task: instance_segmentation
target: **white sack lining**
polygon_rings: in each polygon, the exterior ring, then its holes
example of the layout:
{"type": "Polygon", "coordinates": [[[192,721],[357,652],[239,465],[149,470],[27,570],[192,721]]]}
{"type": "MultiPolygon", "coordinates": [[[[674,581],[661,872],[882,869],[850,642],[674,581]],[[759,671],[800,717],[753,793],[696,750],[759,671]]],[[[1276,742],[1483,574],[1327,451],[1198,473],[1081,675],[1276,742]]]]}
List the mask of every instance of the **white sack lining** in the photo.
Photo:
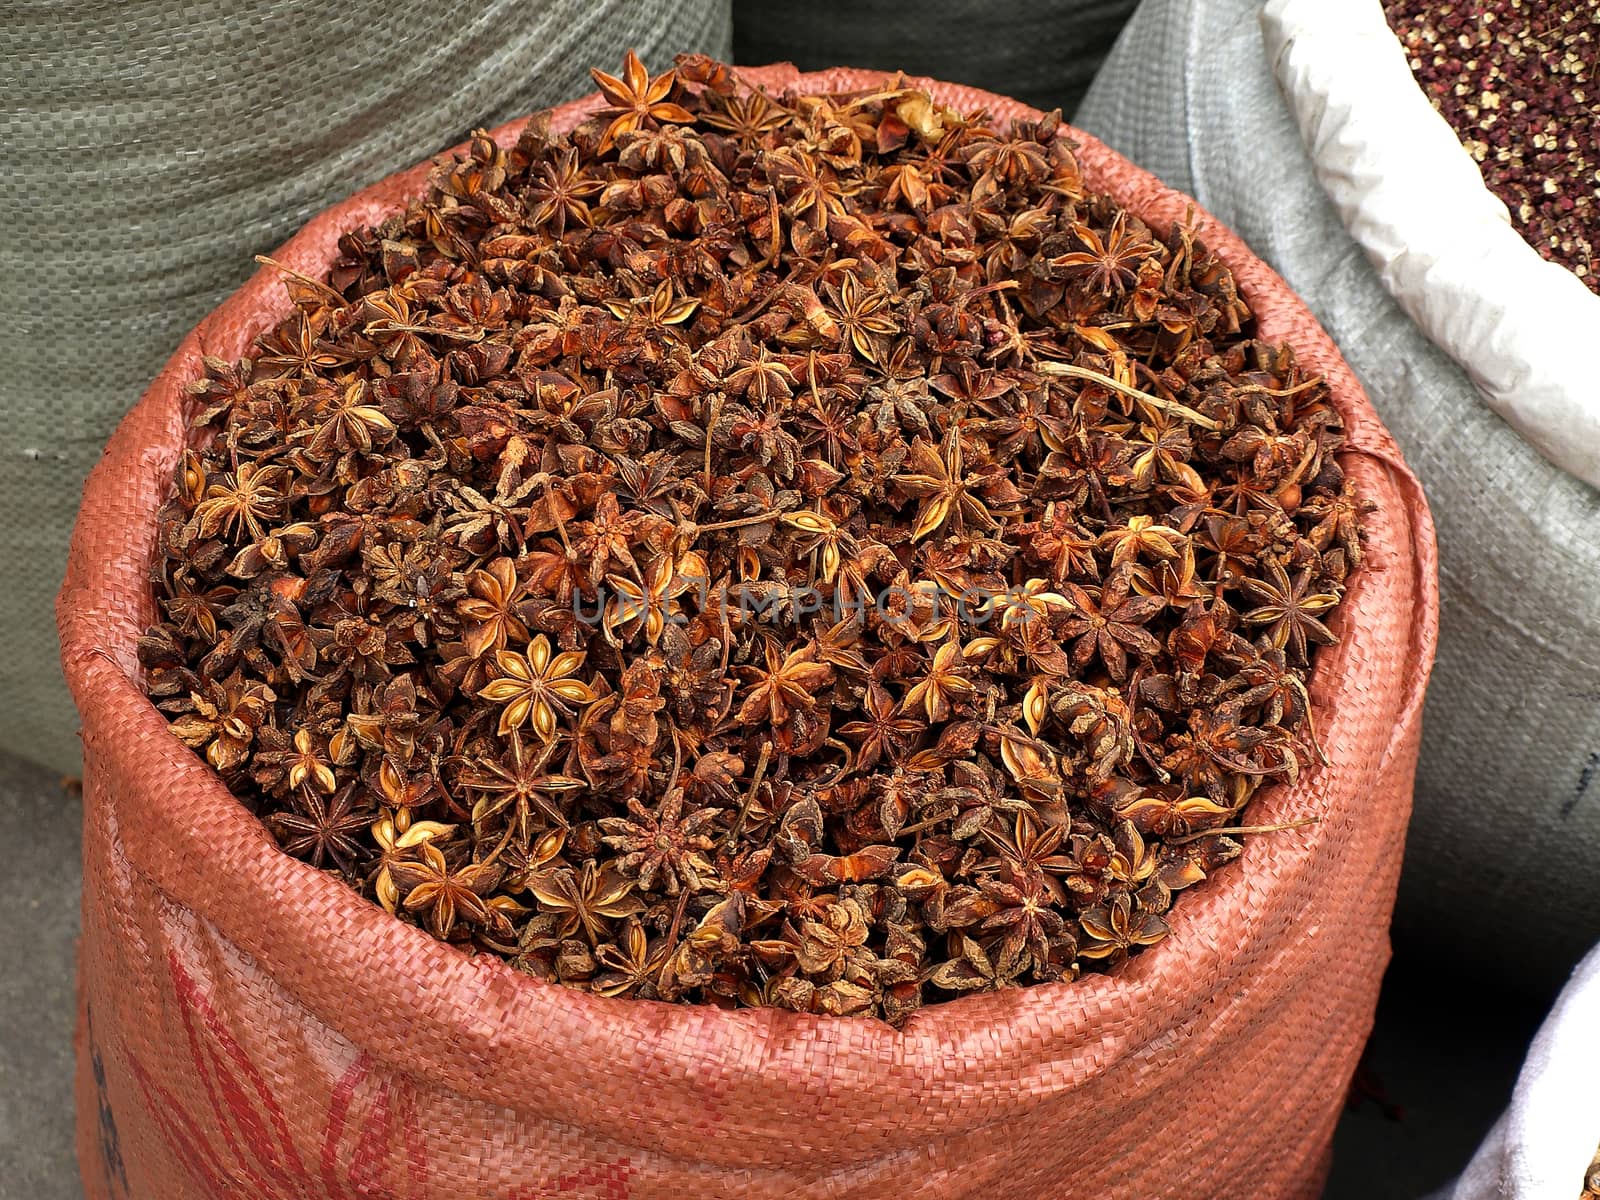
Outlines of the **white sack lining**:
{"type": "Polygon", "coordinates": [[[1489,404],[1548,459],[1589,484],[1600,488],[1600,388],[1590,363],[1600,336],[1600,299],[1566,268],[1542,259],[1511,226],[1506,206],[1485,187],[1476,164],[1414,80],[1403,48],[1387,23],[1379,0],[1268,0],[1261,18],[1267,53],[1313,160],[1318,180],[1376,269],[1382,284],[1423,331],[1462,366],[1489,404]]]}

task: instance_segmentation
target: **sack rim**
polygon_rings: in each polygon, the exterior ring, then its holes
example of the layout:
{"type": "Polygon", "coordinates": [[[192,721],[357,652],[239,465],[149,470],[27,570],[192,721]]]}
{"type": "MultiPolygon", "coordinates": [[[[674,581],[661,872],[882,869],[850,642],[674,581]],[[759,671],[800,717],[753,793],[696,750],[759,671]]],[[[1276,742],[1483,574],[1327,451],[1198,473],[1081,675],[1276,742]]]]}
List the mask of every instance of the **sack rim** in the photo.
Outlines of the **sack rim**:
{"type": "MultiPolygon", "coordinates": [[[[978,1127],[1003,1117],[994,1097],[996,1063],[1014,1057],[1013,1079],[1028,1078],[1033,1102],[1083,1081],[1050,1071],[1064,1046],[1099,1042],[1099,1073],[1147,1047],[1152,1034],[1225,999],[1240,972],[1238,947],[1258,935],[1271,897],[1327,847],[1328,823],[1246,844],[1245,860],[1174,906],[1170,944],[1134,958],[1121,973],[945,1001],[923,1009],[898,1032],[880,1021],[606,998],[525,977],[494,956],[469,957],[388,915],[327,874],[288,857],[207,765],[178,741],[138,686],[135,645],[154,540],[151,506],[131,512],[115,482],[140,477],[147,495],[164,496],[184,430],[183,385],[196,376],[205,338],[236,320],[259,332],[262,312],[281,313],[277,271],[264,267],[186,339],[121,427],[89,481],[58,606],[64,667],[84,720],[89,761],[113,779],[156,760],[194,801],[194,823],[157,822],[123,851],[168,900],[202,917],[325,1025],[402,1073],[449,1058],[459,1065],[434,1076],[464,1095],[508,1106],[572,1115],[587,1112],[582,1082],[569,1079],[535,1097],[526,1086],[542,1048],[623,1065],[692,1107],[702,1068],[770,1089],[783,1112],[841,1100],[827,1091],[830,1062],[865,1059],[924,1099],[929,1121],[883,1152],[926,1141],[931,1131],[978,1127]],[[1108,1008],[1152,1014],[1133,1027],[1103,1028],[1093,1015],[1108,1008]],[[559,1044],[541,1035],[552,1026],[568,1035],[559,1044]],[[107,714],[124,714],[120,728],[108,729],[107,714]],[[322,917],[322,931],[299,927],[322,917]],[[953,1059],[973,1069],[949,1072],[953,1059]]],[[[1156,224],[1194,216],[1208,246],[1231,265],[1267,339],[1292,323],[1297,356],[1328,378],[1349,433],[1345,459],[1382,507],[1376,519],[1397,542],[1397,561],[1356,575],[1346,607],[1346,629],[1373,589],[1373,570],[1407,570],[1411,619],[1364,623],[1321,656],[1311,682],[1326,742],[1341,725],[1337,685],[1350,660],[1379,631],[1404,641],[1410,675],[1386,745],[1357,763],[1332,750],[1333,766],[1309,769],[1297,785],[1264,788],[1253,811],[1265,820],[1326,814],[1330,796],[1371,788],[1417,721],[1437,633],[1436,547],[1422,491],[1336,348],[1288,287],[1217,220],[1081,131],[1066,127],[1089,183],[1156,224]]],[[[273,256],[288,266],[323,266],[338,232],[374,221],[419,189],[428,162],[377,183],[323,213],[273,256]]],[[[841,68],[805,74],[785,64],[738,72],[761,87],[833,92],[875,86],[894,75],[841,68]]],[[[915,79],[954,106],[1033,118],[1038,111],[980,90],[915,79]]],[[[597,94],[557,108],[555,128],[570,128],[599,105],[597,94]]],[[[514,141],[527,117],[493,131],[501,145],[514,141]]],[[[1288,983],[1253,977],[1256,990],[1288,983]]]]}

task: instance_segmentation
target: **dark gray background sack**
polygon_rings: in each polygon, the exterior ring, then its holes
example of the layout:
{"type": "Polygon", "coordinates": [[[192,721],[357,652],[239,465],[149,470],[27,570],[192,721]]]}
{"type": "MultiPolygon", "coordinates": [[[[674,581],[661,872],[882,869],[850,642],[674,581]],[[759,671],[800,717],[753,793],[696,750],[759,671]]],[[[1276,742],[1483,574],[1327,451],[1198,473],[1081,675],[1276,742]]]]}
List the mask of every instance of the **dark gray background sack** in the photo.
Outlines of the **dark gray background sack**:
{"type": "Polygon", "coordinates": [[[0,0],[0,303],[0,723],[0,747],[71,772],[77,761],[76,719],[59,674],[52,608],[82,481],[115,425],[187,331],[255,269],[252,255],[271,251],[323,206],[465,137],[469,131],[593,90],[589,66],[616,67],[630,45],[657,69],[682,50],[728,55],[731,43],[729,0],[499,0],[469,5],[383,0],[268,0],[202,6],[173,0],[70,2],[0,0]]]}
{"type": "Polygon", "coordinates": [[[790,60],[806,71],[841,65],[907,72],[977,86],[1046,110],[1061,107],[1070,115],[1137,0],[804,0],[798,3],[774,3],[769,0],[735,0],[735,60],[751,64],[790,60]]]}
{"type": "Polygon", "coordinates": [[[1203,205],[1239,234],[1297,290],[1340,346],[1428,491],[1441,552],[1440,649],[1425,714],[1424,744],[1396,923],[1398,937],[1490,972],[1544,986],[1559,983],[1600,932],[1600,495],[1544,459],[1484,403],[1460,369],[1420,333],[1391,299],[1322,192],[1265,54],[1258,20],[1260,0],[1146,0],[1128,26],[1078,113],[1078,123],[1203,205]]]}

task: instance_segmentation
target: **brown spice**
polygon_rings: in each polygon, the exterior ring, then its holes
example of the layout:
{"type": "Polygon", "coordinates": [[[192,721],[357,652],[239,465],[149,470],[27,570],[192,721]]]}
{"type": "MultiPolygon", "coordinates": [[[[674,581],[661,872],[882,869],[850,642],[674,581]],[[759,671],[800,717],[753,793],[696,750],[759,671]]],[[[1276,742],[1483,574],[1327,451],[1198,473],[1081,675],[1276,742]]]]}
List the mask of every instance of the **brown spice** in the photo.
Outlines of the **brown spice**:
{"type": "Polygon", "coordinates": [[[196,437],[162,517],[161,620],[139,646],[152,698],[286,848],[441,939],[508,957],[520,970],[597,993],[903,1019],[932,999],[1110,969],[1164,937],[1172,898],[1239,854],[1245,808],[1264,781],[1294,779],[1317,750],[1304,676],[1361,553],[1362,504],[1341,475],[1342,426],[1321,380],[1303,377],[1290,349],[1261,344],[1230,273],[1185,226],[1160,233],[1084,186],[1057,115],[1000,133],[897,82],[865,95],[770,97],[743,89],[732,69],[698,58],[653,81],[631,55],[620,78],[597,74],[610,108],[564,138],[536,117],[509,151],[478,134],[402,215],[346,235],[326,281],[286,276],[294,311],[240,364],[212,362],[194,388],[196,437]]]}
{"type": "Polygon", "coordinates": [[[1479,165],[1487,187],[1506,204],[1516,228],[1543,257],[1569,267],[1592,290],[1600,291],[1596,254],[1600,232],[1600,0],[1384,0],[1388,20],[1406,48],[1412,70],[1436,109],[1445,117],[1479,165]]]}

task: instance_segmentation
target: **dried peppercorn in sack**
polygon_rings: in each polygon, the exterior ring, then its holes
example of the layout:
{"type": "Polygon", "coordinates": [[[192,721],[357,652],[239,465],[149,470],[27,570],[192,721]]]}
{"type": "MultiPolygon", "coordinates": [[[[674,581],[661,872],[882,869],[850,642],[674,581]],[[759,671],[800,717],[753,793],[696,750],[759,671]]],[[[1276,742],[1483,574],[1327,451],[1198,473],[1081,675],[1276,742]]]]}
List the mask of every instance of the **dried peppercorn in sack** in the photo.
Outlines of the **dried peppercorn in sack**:
{"type": "Polygon", "coordinates": [[[1592,0],[1572,0],[1550,5],[1492,4],[1466,10],[1428,0],[1384,0],[1384,14],[1407,52],[1408,64],[1435,109],[1444,116],[1482,172],[1486,187],[1505,204],[1509,217],[1526,242],[1543,257],[1567,267],[1593,291],[1600,288],[1595,266],[1594,240],[1599,233],[1600,161],[1594,148],[1600,129],[1600,98],[1595,98],[1600,9],[1592,0]]]}
{"type": "MultiPolygon", "coordinates": [[[[350,231],[379,224],[423,187],[420,169],[325,215],[203,328],[157,384],[90,494],[78,561],[95,560],[111,513],[136,508],[145,543],[122,558],[122,599],[107,596],[105,574],[74,574],[63,593],[62,620],[91,750],[91,874],[118,884],[86,899],[83,1158],[90,1193],[148,1193],[153,1179],[178,1179],[179,1194],[222,1195],[238,1179],[286,1194],[758,1194],[971,1195],[1005,1183],[1019,1195],[1071,1186],[1129,1196],[1177,1185],[1203,1195],[1312,1195],[1319,1186],[1339,1097],[1372,1014],[1432,635],[1432,547],[1425,505],[1336,353],[1288,293],[1225,232],[1196,214],[1264,341],[1285,342],[1327,390],[1344,431],[1339,474],[1375,506],[1333,630],[1299,619],[1331,608],[1298,577],[1266,579],[1247,606],[1267,643],[1301,656],[1297,634],[1324,641],[1307,692],[1326,762],[1259,791],[1248,819],[1280,829],[1170,908],[1170,934],[1111,973],[984,992],[902,1015],[902,1025],[830,1016],[823,959],[861,944],[851,918],[892,857],[871,847],[814,849],[828,817],[793,803],[773,838],[795,873],[813,872],[821,929],[751,947],[771,976],[811,984],[806,995],[721,993],[725,948],[772,897],[728,886],[724,902],[688,909],[702,872],[737,873],[680,825],[681,854],[655,864],[648,825],[680,802],[669,787],[654,810],[573,824],[558,854],[586,865],[528,875],[527,913],[489,909],[500,885],[438,849],[456,844],[401,804],[376,824],[373,894],[416,925],[394,919],[338,878],[339,858],[367,848],[327,836],[333,802],[269,831],[217,778],[239,768],[277,695],[223,693],[176,719],[206,762],[184,749],[132,680],[134,643],[155,618],[145,573],[186,435],[185,388],[203,371],[198,346],[229,360],[285,315],[278,268],[343,287],[350,231]],[[703,988],[697,999],[769,1003],[753,1010],[627,999],[629,962],[650,957],[650,939],[619,935],[605,981],[584,960],[583,929],[634,930],[639,896],[675,893],[686,920],[653,987],[703,988]],[[536,978],[433,940],[498,926],[497,914],[558,942],[526,948],[536,978]],[[1120,1111],[1158,1153],[1113,1161],[1087,1151],[1120,1111]],[[1215,1120],[1197,1133],[1186,1095],[1205,1087],[1215,1120]],[[627,888],[588,869],[608,840],[627,888]],[[138,996],[108,986],[119,969],[146,981],[138,996]],[[325,873],[280,852],[279,843],[335,868],[325,873]]],[[[483,567],[466,636],[485,637],[491,665],[465,683],[508,748],[539,746],[610,682],[604,635],[652,637],[648,603],[601,609],[591,672],[553,627],[510,632],[506,649],[492,647],[492,601],[519,581],[483,567]]],[[[735,780],[733,836],[770,817],[765,772],[785,755],[802,783],[812,731],[803,697],[822,686],[816,651],[736,671],[740,712],[771,722],[770,750],[713,761],[697,781],[647,761],[641,786],[711,787],[719,765],[735,780]]],[[[984,523],[1014,497],[967,486],[961,439],[913,439],[895,479],[909,543],[984,523]]],[[[1132,576],[1068,596],[1067,669],[1124,680],[1156,649],[1139,637],[1132,576]]],[[[553,135],[610,106],[584,137],[670,157],[680,96],[624,76],[596,100],[556,112],[553,135]]],[[[941,646],[915,681],[890,678],[899,718],[862,690],[863,724],[948,717],[983,680],[941,646]]],[[[1187,221],[1190,205],[1086,139],[1076,153],[1086,181],[1162,232],[1187,221]]],[[[747,514],[679,519],[666,537],[780,525],[816,539],[828,528],[773,495],[747,514]]],[[[775,68],[739,76],[802,96],[905,86],[853,71],[806,76],[775,68]]],[[[1134,898],[1125,892],[1101,913],[1081,912],[1081,948],[1138,944],[1134,898]]],[[[345,766],[342,749],[288,744],[273,761],[316,786],[345,766]]],[[[674,289],[644,288],[618,308],[670,330],[692,317],[674,289]]],[[[931,83],[929,105],[987,109],[997,122],[1041,117],[1003,99],[931,83]]],[[[913,986],[951,991],[1000,963],[960,948],[913,986]]],[[[458,513],[457,539],[517,537],[493,502],[458,513]]],[[[738,392],[799,383],[786,359],[750,354],[738,392]]],[[[1054,373],[1112,396],[1143,388],[1065,360],[1054,373]]],[[[835,299],[873,354],[893,344],[840,288],[835,299]]],[[[351,443],[383,429],[358,393],[338,417],[351,443]]],[[[200,521],[241,519],[238,471],[200,521]]],[[[1089,245],[1062,256],[1066,270],[1120,271],[1089,245]]],[[[1025,765],[1039,746],[1015,738],[994,756],[1025,765]]],[[[276,339],[272,354],[329,354],[337,339],[296,348],[276,339]]],[[[655,719],[647,709],[610,724],[617,739],[655,719]]],[[[984,382],[960,369],[938,386],[969,394],[984,382]]],[[[399,336],[447,328],[404,318],[383,327],[399,336]]],[[[178,664],[145,640],[151,679],[178,664]]],[[[577,759],[571,779],[632,765],[577,759]]],[[[383,714],[358,714],[368,739],[383,741],[383,714]]],[[[488,207],[497,181],[456,197],[488,207]]],[[[790,250],[822,245],[793,222],[790,250]]],[[[476,146],[455,179],[495,157],[476,146]]],[[[1056,606],[1025,587],[1007,603],[1056,606]]],[[[782,446],[782,427],[738,434],[782,446]]],[[[560,207],[590,203],[566,180],[560,207]]],[[[629,501],[649,485],[637,476],[619,488],[629,501]]],[[[1134,540],[1162,536],[1128,520],[1134,540]]]]}

